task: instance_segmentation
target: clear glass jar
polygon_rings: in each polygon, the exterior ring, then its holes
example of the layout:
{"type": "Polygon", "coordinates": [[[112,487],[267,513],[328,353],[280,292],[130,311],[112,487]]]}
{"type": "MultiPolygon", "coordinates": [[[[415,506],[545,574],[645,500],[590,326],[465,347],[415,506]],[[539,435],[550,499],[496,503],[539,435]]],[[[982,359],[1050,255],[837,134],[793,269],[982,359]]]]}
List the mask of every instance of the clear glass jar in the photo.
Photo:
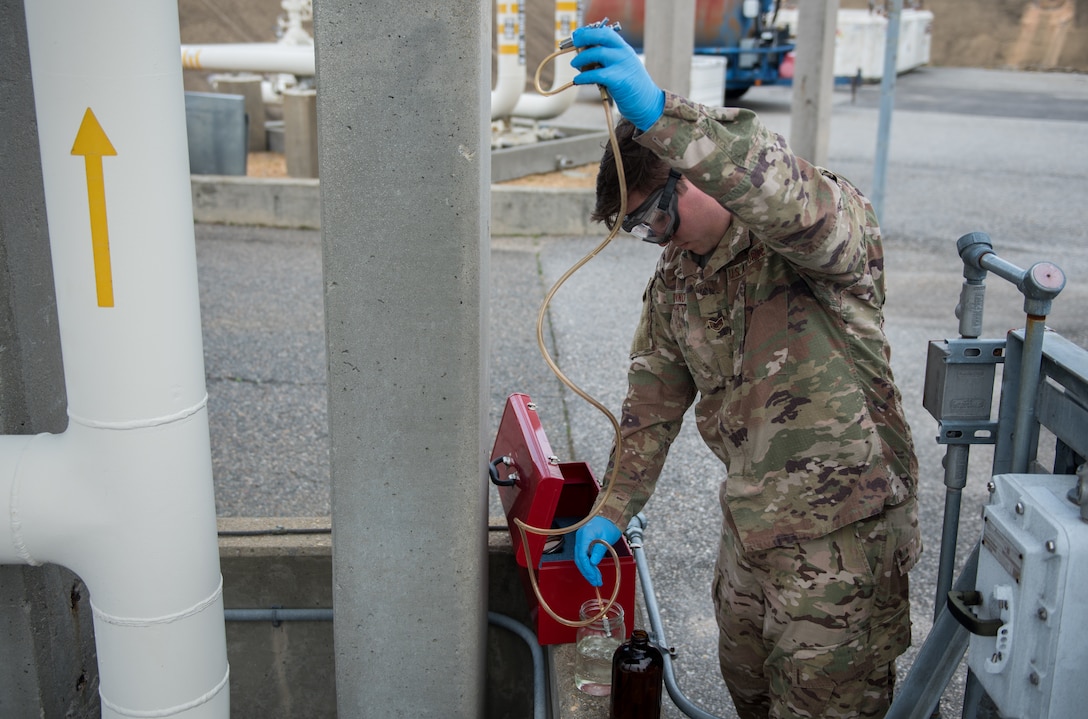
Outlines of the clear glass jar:
{"type": "MultiPolygon", "coordinates": [[[[579,627],[576,634],[575,675],[576,688],[585,693],[596,696],[608,696],[611,691],[612,659],[616,650],[625,639],[625,630],[623,606],[615,602],[602,617],[584,626],[579,627]]],[[[583,603],[580,609],[580,619],[584,622],[600,614],[607,602],[594,598],[583,603]]]]}

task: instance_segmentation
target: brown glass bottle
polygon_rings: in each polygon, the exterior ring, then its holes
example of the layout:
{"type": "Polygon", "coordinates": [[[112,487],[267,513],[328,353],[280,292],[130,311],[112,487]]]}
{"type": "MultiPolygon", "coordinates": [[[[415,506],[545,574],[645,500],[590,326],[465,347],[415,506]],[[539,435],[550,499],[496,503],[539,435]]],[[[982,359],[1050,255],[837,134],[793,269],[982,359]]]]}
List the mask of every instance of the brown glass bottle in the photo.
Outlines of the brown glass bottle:
{"type": "Polygon", "coordinates": [[[650,644],[647,632],[643,630],[634,630],[630,639],[618,648],[613,656],[612,680],[609,719],[659,719],[661,710],[663,669],[664,664],[661,652],[650,644]]]}

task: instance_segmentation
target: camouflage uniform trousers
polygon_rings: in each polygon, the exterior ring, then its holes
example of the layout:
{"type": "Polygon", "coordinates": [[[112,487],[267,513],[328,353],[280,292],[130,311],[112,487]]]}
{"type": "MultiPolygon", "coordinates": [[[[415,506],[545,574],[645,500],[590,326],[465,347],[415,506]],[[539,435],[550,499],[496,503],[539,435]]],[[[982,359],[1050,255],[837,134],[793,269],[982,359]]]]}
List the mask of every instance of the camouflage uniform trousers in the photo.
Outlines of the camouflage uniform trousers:
{"type": "Polygon", "coordinates": [[[713,592],[719,628],[719,659],[721,670],[741,719],[835,719],[884,717],[892,698],[895,676],[895,658],[911,644],[907,572],[919,549],[917,502],[913,498],[878,515],[843,527],[820,539],[745,554],[727,509],[713,592]]]}

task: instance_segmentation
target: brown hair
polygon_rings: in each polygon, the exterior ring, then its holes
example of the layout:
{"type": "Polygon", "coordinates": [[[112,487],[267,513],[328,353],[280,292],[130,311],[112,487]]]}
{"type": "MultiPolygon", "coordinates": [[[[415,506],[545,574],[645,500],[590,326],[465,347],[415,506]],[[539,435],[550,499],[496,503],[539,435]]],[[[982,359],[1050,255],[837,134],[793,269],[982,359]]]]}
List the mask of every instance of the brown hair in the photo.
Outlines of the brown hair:
{"type": "MultiPolygon", "coordinates": [[[[622,118],[615,129],[628,192],[649,193],[661,187],[666,183],[670,169],[669,165],[651,150],[635,141],[633,137],[636,129],[630,121],[622,118]]],[[[614,226],[618,216],[621,202],[618,176],[611,142],[605,145],[596,181],[596,205],[590,217],[594,222],[604,222],[610,227],[614,226]]],[[[627,212],[635,208],[628,206],[627,212]]]]}

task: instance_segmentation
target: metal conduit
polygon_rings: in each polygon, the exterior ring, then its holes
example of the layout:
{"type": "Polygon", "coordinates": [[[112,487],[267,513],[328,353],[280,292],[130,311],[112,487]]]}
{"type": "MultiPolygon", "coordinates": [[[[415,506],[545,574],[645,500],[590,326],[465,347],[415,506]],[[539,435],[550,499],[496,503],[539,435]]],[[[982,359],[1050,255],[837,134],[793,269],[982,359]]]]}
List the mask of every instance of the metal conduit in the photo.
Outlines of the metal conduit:
{"type": "MultiPolygon", "coordinates": [[[[488,611],[488,623],[507,629],[522,638],[528,647],[532,656],[534,684],[533,697],[533,719],[547,719],[546,682],[543,652],[534,633],[521,623],[505,615],[488,611]]],[[[321,621],[328,622],[333,620],[333,610],[325,608],[304,609],[300,608],[237,608],[224,610],[224,617],[226,622],[271,622],[275,627],[286,621],[321,621]]]]}
{"type": "Polygon", "coordinates": [[[957,240],[957,249],[966,268],[981,278],[988,271],[1012,283],[1024,297],[1024,310],[1027,316],[1014,423],[1012,464],[1011,471],[1021,473],[1028,472],[1036,391],[1039,382],[1043,339],[1046,318],[1052,307],[1052,302],[1065,287],[1066,279],[1061,269],[1050,262],[1039,262],[1024,270],[994,254],[991,240],[985,233],[975,232],[963,236],[957,240]]]}
{"type": "Polygon", "coordinates": [[[269,622],[277,626],[284,621],[320,621],[327,622],[333,620],[333,609],[265,608],[239,608],[237,609],[224,609],[224,615],[225,621],[244,622],[269,622]]]}
{"type": "MultiPolygon", "coordinates": [[[[884,719],[929,719],[937,707],[945,688],[950,682],[968,646],[970,634],[951,614],[947,608],[942,606],[933,625],[890,707],[884,719]]],[[[959,592],[974,588],[980,549],[980,545],[976,543],[963,568],[954,588],[959,592]]]]}
{"type": "Polygon", "coordinates": [[[646,525],[646,520],[643,514],[639,513],[632,519],[627,528],[626,535],[636,562],[637,571],[643,592],[646,609],[651,629],[651,639],[662,651],[665,686],[673,702],[685,715],[694,719],[722,719],[718,716],[709,713],[699,707],[686,697],[680,688],[676,678],[672,662],[672,657],[666,641],[651,577],[643,548],[643,531],[646,525]]]}
{"type": "Polygon", "coordinates": [[[513,632],[522,638],[529,648],[532,655],[534,680],[534,692],[533,697],[534,719],[546,719],[548,715],[545,687],[544,659],[542,650],[534,633],[522,624],[504,615],[488,611],[488,622],[513,632]]]}

